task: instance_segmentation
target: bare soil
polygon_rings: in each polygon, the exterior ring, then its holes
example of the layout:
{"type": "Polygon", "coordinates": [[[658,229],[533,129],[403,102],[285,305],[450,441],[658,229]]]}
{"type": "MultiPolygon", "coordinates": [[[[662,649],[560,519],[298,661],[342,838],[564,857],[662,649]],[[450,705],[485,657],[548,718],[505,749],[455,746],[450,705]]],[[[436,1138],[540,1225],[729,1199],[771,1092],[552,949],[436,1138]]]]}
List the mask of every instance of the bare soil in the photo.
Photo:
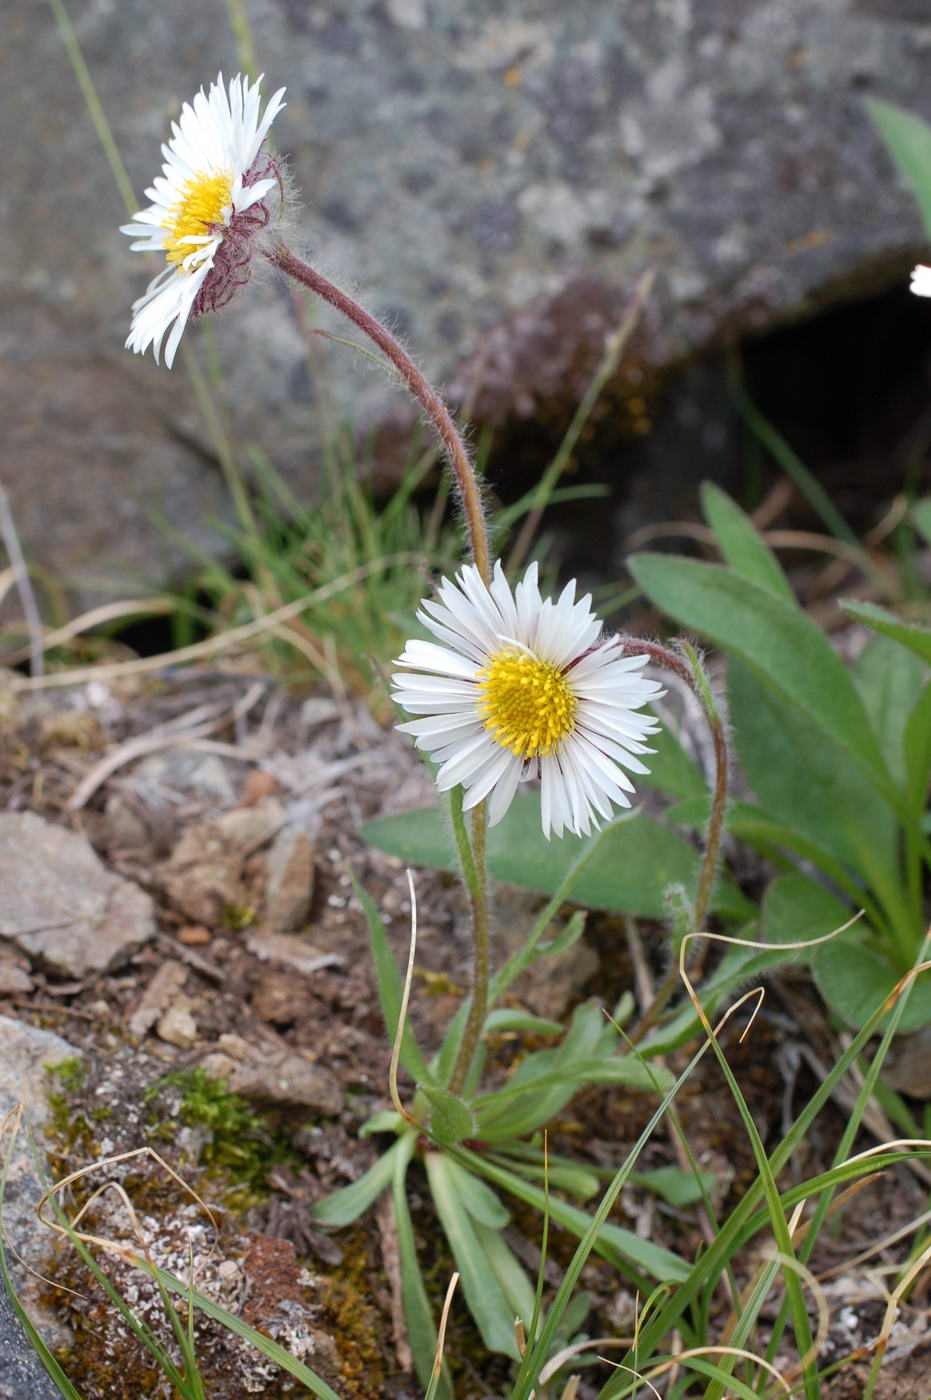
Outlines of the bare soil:
{"type": "MultiPolygon", "coordinates": [[[[154,1259],[183,1276],[194,1256],[199,1287],[298,1354],[344,1397],[418,1396],[400,1309],[396,1238],[390,1210],[381,1206],[344,1233],[323,1231],[308,1216],[314,1201],[358,1177],[377,1158],[377,1142],[357,1136],[361,1124],[387,1101],[387,1057],[363,914],[352,892],[351,871],[376,902],[400,958],[406,953],[411,913],[401,863],[367,846],[359,831],[366,819],[430,803],[433,789],[406,742],[356,703],[288,694],[260,675],[217,672],[115,682],[27,697],[0,690],[0,808],[31,812],[85,833],[108,868],[142,885],[157,901],[158,934],[125,963],[104,974],[69,981],[7,948],[0,963],[0,1012],[60,1032],[85,1055],[86,1073],[79,1084],[59,1085],[51,1166],[57,1176],[146,1146],[153,1151],[101,1169],[92,1182],[120,1181],[154,1259]],[[213,823],[225,812],[273,814],[309,835],[314,895],[299,928],[267,925],[268,840],[219,865],[213,823]],[[184,1089],[166,1078],[223,1054],[249,1081],[260,1126],[243,1162],[220,1151],[223,1133],[184,1119],[184,1089]],[[289,1056],[309,1073],[303,1100],[295,1102],[258,1073],[289,1056]],[[162,1166],[164,1160],[213,1211],[213,1220],[162,1166]],[[167,740],[143,759],[134,745],[161,732],[167,740]],[[190,738],[206,713],[216,721],[207,737],[190,738]],[[183,881],[171,859],[186,840],[183,881]],[[160,777],[152,778],[152,754],[165,762],[160,777]]],[[[830,1400],[861,1397],[884,1307],[882,1270],[903,1257],[907,1241],[872,1260],[874,1272],[844,1262],[922,1212],[928,1185],[902,1167],[865,1187],[822,1240],[816,1260],[831,1311],[821,1358],[842,1363],[825,1391],[830,1400]]],[[[775,1145],[839,1049],[837,1037],[805,983],[779,982],[743,1043],[735,1025],[726,1048],[767,1147],[775,1145]]],[[[73,1331],[64,1362],[85,1400],[127,1400],[168,1393],[74,1253],[59,1246],[48,1266],[57,1283],[80,1290],[87,1302],[55,1288],[45,1296],[73,1331]]],[[[413,1019],[422,1046],[435,1048],[469,981],[468,914],[455,879],[426,870],[417,874],[419,925],[413,1019]]],[[[592,916],[582,945],[559,967],[542,963],[515,988],[515,1002],[557,1020],[590,995],[609,1005],[638,982],[620,920],[592,916]]],[[[680,1117],[696,1159],[715,1176],[714,1207],[726,1213],[755,1175],[753,1154],[712,1057],[706,1057],[681,1097],[680,1117]]],[[[551,1145],[601,1167],[619,1164],[653,1110],[650,1096],[612,1090],[585,1091],[554,1127],[551,1145]]],[[[303,1394],[215,1324],[200,1321],[197,1333],[209,1394],[228,1400],[303,1394]]],[[[920,1282],[901,1314],[874,1394],[877,1400],[925,1400],[931,1392],[931,1347],[924,1339],[928,1284],[920,1282]]],[[[692,1259],[710,1228],[697,1209],[674,1209],[643,1188],[630,1186],[617,1203],[617,1222],[692,1259]]],[[[485,1357],[461,1301],[455,1302],[447,1348],[460,1395],[507,1394],[509,1362],[485,1357]]],[[[593,1258],[582,1278],[592,1297],[591,1334],[616,1337],[630,1331],[638,1300],[605,1264],[593,1258]]],[[[439,1303],[453,1265],[415,1166],[411,1201],[425,1270],[439,1303]]],[[[828,1167],[850,1100],[841,1100],[820,1117],[791,1170],[797,1179],[828,1167]]],[[[502,957],[540,902],[518,890],[498,892],[498,957],[502,957]]],[[[127,1201],[110,1190],[91,1212],[95,1233],[132,1242],[127,1201]]],[[[156,1326],[162,1303],[140,1272],[111,1256],[106,1267],[156,1326]]],[[[507,1238],[532,1268],[538,1259],[539,1222],[517,1210],[507,1238]]],[[[640,927],[646,976],[661,976],[666,958],[662,929],[640,927]]],[[[513,1035],[492,1044],[491,1072],[504,1078],[527,1047],[513,1035]]],[[[575,1242],[554,1229],[545,1270],[554,1289],[575,1242]]],[[[637,1165],[643,1169],[678,1162],[672,1136],[660,1132],[637,1165]]],[[[580,1394],[594,1395],[606,1372],[585,1370],[580,1394]]],[[[762,1255],[741,1260],[742,1282],[762,1255]]]]}

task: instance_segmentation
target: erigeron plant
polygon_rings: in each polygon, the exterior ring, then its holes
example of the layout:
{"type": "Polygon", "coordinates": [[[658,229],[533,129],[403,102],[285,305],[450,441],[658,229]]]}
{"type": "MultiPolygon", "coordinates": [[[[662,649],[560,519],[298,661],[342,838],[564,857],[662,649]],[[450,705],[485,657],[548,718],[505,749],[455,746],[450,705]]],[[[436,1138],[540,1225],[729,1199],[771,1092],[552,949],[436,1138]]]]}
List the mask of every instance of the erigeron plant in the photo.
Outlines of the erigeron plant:
{"type": "MultiPolygon", "coordinates": [[[[336,1225],[354,1219],[384,1190],[392,1191],[404,1269],[404,1300],[419,1373],[426,1384],[433,1374],[433,1318],[416,1256],[405,1182],[410,1162],[422,1157],[437,1210],[462,1276],[465,1296],[488,1346],[518,1358],[521,1349],[507,1319],[517,1313],[538,1361],[551,1329],[532,1284],[499,1232],[508,1219],[502,1193],[536,1206],[604,1254],[643,1289],[692,1277],[682,1260],[607,1223],[607,1196],[596,1216],[546,1193],[551,1184],[584,1202],[600,1184],[589,1168],[549,1153],[538,1136],[583,1083],[618,1083],[668,1091],[666,1073],[619,1049],[617,1033],[594,1006],[579,1007],[560,1046],[528,1055],[503,1089],[483,1084],[486,1032],[505,1029],[559,1035],[563,1027],[498,1005],[516,975],[536,957],[570,945],[582,926],[575,918],[561,941],[542,943],[548,922],[604,848],[643,821],[629,810],[632,771],[645,782],[655,721],[641,710],[661,689],[642,674],[647,661],[666,667],[692,688],[711,727],[716,761],[710,794],[699,774],[687,775],[673,819],[705,831],[699,875],[675,893],[674,945],[700,930],[711,905],[726,810],[728,756],[724,725],[695,651],[685,643],[669,648],[631,638],[604,637],[587,599],[576,601],[573,584],[556,600],[542,598],[533,567],[513,589],[492,556],[478,482],[465,444],[446,406],[403,348],[358,302],[293,253],[280,236],[288,191],[283,162],[262,148],[283,97],[278,92],[262,110],[258,83],[217,81],[182,111],[146,208],[126,228],[138,250],[163,253],[167,265],[136,304],[128,347],[173,359],[188,321],[220,307],[248,281],[259,258],[333,306],[369,337],[419,402],[451,466],[466,526],[471,560],[423,604],[419,620],[432,637],[409,640],[394,680],[396,701],[413,717],[403,725],[438,763],[437,786],[448,792],[456,852],[472,909],[474,986],[434,1058],[426,1060],[404,1020],[404,987],[373,906],[365,898],[392,1056],[393,1111],[371,1120],[366,1130],[393,1134],[394,1142],[363,1179],[318,1205],[316,1217],[336,1225]],[[550,902],[519,951],[493,978],[486,862],[487,830],[518,810],[522,782],[541,780],[540,830],[574,845],[547,876],[550,902]],[[397,1087],[399,1062],[417,1086],[405,1105],[397,1087]]],[[[809,957],[827,1002],[853,1026],[875,1025],[916,957],[923,925],[923,889],[931,854],[924,820],[931,735],[930,632],[871,605],[850,604],[850,613],[881,634],[853,678],[797,603],[776,561],[734,502],[709,488],[704,506],[726,566],[647,555],[632,562],[633,576],[660,608],[731,654],[730,713],[757,801],[732,806],[730,830],[788,867],[768,888],[760,912],[744,906],[742,935],[701,989],[707,1006],[746,979],[792,958],[809,957]],[[823,940],[859,907],[867,916],[838,946],[823,940]],[[812,934],[810,956],[799,933],[812,934]]],[[[694,1031],[694,1009],[663,1019],[678,976],[675,963],[632,1035],[654,1056],[694,1031]]],[[[905,169],[915,167],[916,119],[876,109],[905,169]]],[[[897,1017],[900,1026],[928,1021],[928,998],[922,985],[897,1017]]],[[[796,1297],[797,1337],[804,1341],[804,1308],[796,1297]]],[[[924,295],[927,278],[919,269],[913,289],[924,295]]],[[[622,1025],[631,1007],[620,1005],[613,1020],[622,1025]]]]}
{"type": "MultiPolygon", "coordinates": [[[[712,724],[718,758],[715,796],[696,894],[680,922],[679,937],[701,925],[711,898],[726,796],[727,761],[723,727],[695,654],[604,634],[587,597],[576,601],[574,582],[555,600],[541,597],[534,564],[513,590],[490,550],[479,485],[466,445],[445,404],[393,335],[355,300],[291,251],[280,236],[287,191],[283,162],[263,145],[283,101],[283,89],[262,107],[259,82],[219,77],[184,108],[163,151],[164,167],[146,194],[152,203],[123,228],[137,251],[162,253],[167,264],[135,304],[127,348],[173,361],[188,321],[218,309],[248,282],[260,258],[333,306],[369,337],[420,404],[452,469],[467,531],[470,562],[421,606],[420,620],[436,640],[409,640],[394,679],[396,701],[415,718],[402,725],[439,765],[436,785],[448,794],[460,864],[472,911],[474,968],[472,992],[428,1065],[400,1015],[400,982],[374,908],[367,904],[388,1028],[417,1087],[410,1109],[403,1107],[392,1082],[397,1111],[370,1122],[368,1129],[394,1132],[396,1141],[363,1180],[319,1205],[315,1217],[335,1224],[351,1221],[386,1188],[393,1188],[405,1269],[405,1301],[419,1373],[426,1384],[433,1368],[432,1318],[415,1255],[403,1180],[411,1160],[422,1156],[437,1210],[463,1277],[465,1295],[489,1348],[519,1356],[509,1317],[516,1313],[530,1330],[538,1319],[533,1285],[499,1233],[509,1214],[487,1181],[528,1201],[584,1237],[592,1222],[579,1208],[546,1199],[546,1180],[584,1200],[596,1191],[599,1179],[575,1162],[546,1155],[534,1137],[584,1083],[622,1083],[652,1090],[668,1087],[668,1076],[618,1052],[619,1034],[594,1005],[579,1007],[561,1046],[529,1055],[504,1089],[483,1086],[484,1034],[506,1028],[561,1036],[563,1026],[494,1006],[519,971],[542,952],[541,936],[573,879],[597,848],[599,827],[618,809],[630,808],[631,772],[643,775],[657,721],[641,709],[663,693],[659,683],[642,675],[648,662],[668,667],[692,686],[712,724]],[[522,782],[540,779],[543,835],[590,837],[588,844],[569,855],[565,878],[519,954],[492,980],[486,829],[503,818],[522,782]]],[[[594,1244],[640,1285],[682,1277],[685,1265],[669,1252],[602,1221],[594,1244]]],[[[581,932],[578,918],[568,929],[567,945],[581,932]]],[[[627,999],[614,1018],[630,1015],[627,999]]]]}

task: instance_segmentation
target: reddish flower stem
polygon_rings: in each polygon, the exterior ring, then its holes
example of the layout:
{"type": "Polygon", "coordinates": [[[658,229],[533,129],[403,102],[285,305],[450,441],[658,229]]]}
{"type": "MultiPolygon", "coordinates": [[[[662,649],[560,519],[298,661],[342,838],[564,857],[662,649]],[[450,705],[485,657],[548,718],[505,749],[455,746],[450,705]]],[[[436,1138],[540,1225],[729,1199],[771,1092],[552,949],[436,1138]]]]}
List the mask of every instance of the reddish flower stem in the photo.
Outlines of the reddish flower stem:
{"type": "Polygon", "coordinates": [[[489,584],[491,577],[488,537],[483,514],[480,491],[474,469],[461,435],[443,401],[400,344],[382,324],[350,296],[294,254],[282,242],[266,255],[274,266],[329,303],[367,335],[398,371],[430,420],[452,467],[464,509],[473,559],[484,581],[489,584]]]}

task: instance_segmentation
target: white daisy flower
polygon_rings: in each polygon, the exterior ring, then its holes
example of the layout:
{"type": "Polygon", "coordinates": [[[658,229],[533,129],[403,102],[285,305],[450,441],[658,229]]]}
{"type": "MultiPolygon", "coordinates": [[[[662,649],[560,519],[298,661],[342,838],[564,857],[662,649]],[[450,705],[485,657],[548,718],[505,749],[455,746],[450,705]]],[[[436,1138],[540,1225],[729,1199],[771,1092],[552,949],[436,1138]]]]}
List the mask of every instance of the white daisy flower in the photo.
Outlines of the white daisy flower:
{"type": "Polygon", "coordinates": [[[151,345],[158,362],[162,341],[171,326],[164,358],[170,368],[189,316],[217,310],[249,279],[254,240],[268,224],[271,216],[267,198],[282,179],[277,160],[259,150],[273,120],[283,106],[283,88],[274,94],[260,117],[260,79],[253,85],[240,73],[226,85],[221,72],[205,96],[203,89],[184,105],[169,142],[161,147],[164,158],[162,173],[144,193],[152,203],[119,230],[133,238],[132,251],[163,252],[168,264],[134,304],[131,331],[125,347],[141,354],[151,345]]]}
{"type": "Polygon", "coordinates": [[[541,780],[541,812],[543,833],[586,835],[617,806],[628,807],[633,786],[624,769],[643,774],[649,771],[635,755],[653,752],[641,741],[660,727],[653,717],[635,712],[665,692],[659,684],[641,676],[647,655],[623,656],[618,638],[600,639],[601,623],[592,611],[590,594],[576,602],[574,580],[555,601],[540,598],[535,563],[513,593],[498,562],[489,588],[473,565],[464,567],[455,581],[444,580],[438,590],[439,601],[424,600],[417,617],[443,644],[411,639],[397,663],[411,670],[393,675],[395,701],[417,718],[400,726],[439,764],[436,782],[441,792],[462,784],[466,809],[487,798],[490,824],[502,820],[522,780],[537,777],[541,780]]]}
{"type": "Polygon", "coordinates": [[[931,267],[923,265],[917,265],[913,270],[911,276],[910,289],[915,295],[931,297],[931,267]]]}

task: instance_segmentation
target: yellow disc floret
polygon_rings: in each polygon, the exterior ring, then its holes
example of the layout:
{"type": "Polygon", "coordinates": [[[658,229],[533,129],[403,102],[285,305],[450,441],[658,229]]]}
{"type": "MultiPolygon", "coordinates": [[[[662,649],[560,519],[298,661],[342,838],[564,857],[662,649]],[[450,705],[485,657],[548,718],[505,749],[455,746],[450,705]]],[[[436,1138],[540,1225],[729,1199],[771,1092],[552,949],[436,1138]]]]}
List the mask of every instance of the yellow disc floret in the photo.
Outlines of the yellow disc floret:
{"type": "Polygon", "coordinates": [[[183,242],[190,236],[203,237],[209,235],[213,228],[224,223],[224,216],[230,204],[233,181],[232,173],[220,171],[209,174],[201,173],[186,181],[181,188],[179,199],[171,209],[168,221],[163,225],[166,234],[165,247],[168,262],[180,268],[184,259],[200,245],[183,242]]]}
{"type": "Polygon", "coordinates": [[[480,672],[479,711],[484,717],[484,726],[499,744],[520,756],[528,759],[552,753],[557,744],[573,730],[577,699],[564,673],[558,667],[512,649],[495,654],[480,672]]]}

